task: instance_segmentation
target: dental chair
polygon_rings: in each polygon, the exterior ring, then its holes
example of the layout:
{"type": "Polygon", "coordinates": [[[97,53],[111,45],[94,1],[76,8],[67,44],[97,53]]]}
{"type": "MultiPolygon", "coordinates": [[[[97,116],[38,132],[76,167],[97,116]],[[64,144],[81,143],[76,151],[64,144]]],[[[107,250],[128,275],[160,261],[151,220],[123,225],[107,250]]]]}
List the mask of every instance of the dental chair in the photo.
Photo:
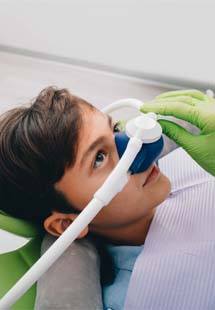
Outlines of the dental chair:
{"type": "MultiPolygon", "coordinates": [[[[40,256],[41,247],[43,236],[42,232],[33,225],[25,221],[11,217],[0,211],[0,238],[1,242],[0,253],[0,298],[16,283],[19,278],[23,276],[28,269],[37,261],[40,256]]],[[[16,310],[25,309],[34,309],[34,306],[36,294],[36,285],[34,285],[13,305],[12,309],[16,310]]]]}
{"type": "MultiPolygon", "coordinates": [[[[74,242],[55,264],[48,270],[46,274],[23,295],[11,308],[14,310],[49,309],[61,309],[63,304],[64,309],[92,309],[102,310],[102,302],[100,282],[100,263],[98,253],[93,243],[88,237],[74,242]]],[[[48,234],[45,234],[33,225],[25,221],[8,216],[0,211],[0,285],[0,299],[16,283],[39,258],[54,242],[56,238],[48,234]],[[4,246],[1,242],[4,241],[4,246]]]]}

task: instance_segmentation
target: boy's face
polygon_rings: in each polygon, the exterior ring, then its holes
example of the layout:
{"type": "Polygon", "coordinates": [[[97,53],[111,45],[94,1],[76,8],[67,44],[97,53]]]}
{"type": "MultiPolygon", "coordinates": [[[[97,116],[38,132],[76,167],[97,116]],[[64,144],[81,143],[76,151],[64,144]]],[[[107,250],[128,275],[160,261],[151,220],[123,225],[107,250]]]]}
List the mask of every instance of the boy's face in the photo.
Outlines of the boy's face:
{"type": "MultiPolygon", "coordinates": [[[[65,194],[65,195],[75,208],[81,211],[91,200],[94,194],[104,182],[119,160],[114,138],[113,123],[112,125],[108,116],[97,110],[91,111],[85,107],[83,118],[83,127],[80,134],[80,139],[76,162],[74,166],[65,171],[64,176],[55,185],[56,188],[65,194]]],[[[127,184],[120,193],[115,196],[110,203],[101,210],[94,219],[89,226],[90,230],[97,233],[101,233],[104,236],[114,237],[119,232],[130,227],[136,223],[144,224],[147,217],[153,214],[154,208],[164,201],[170,191],[170,184],[169,179],[158,170],[157,173],[146,182],[154,166],[154,163],[144,172],[139,174],[131,175],[127,184]]],[[[155,167],[154,172],[157,172],[155,167]]]]}

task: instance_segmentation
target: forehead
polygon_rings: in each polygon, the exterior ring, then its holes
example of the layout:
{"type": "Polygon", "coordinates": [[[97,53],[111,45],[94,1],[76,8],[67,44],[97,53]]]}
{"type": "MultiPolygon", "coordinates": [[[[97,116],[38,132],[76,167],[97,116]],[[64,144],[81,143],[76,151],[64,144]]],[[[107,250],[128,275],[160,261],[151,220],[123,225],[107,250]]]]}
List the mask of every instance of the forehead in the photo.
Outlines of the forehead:
{"type": "Polygon", "coordinates": [[[106,129],[107,131],[107,115],[97,109],[88,111],[84,110],[83,112],[82,119],[82,125],[80,139],[80,147],[83,143],[83,147],[87,142],[88,145],[88,140],[92,138],[94,139],[95,138],[95,134],[98,135],[102,131],[106,129]],[[84,141],[83,142],[84,139],[89,139],[84,141]]]}

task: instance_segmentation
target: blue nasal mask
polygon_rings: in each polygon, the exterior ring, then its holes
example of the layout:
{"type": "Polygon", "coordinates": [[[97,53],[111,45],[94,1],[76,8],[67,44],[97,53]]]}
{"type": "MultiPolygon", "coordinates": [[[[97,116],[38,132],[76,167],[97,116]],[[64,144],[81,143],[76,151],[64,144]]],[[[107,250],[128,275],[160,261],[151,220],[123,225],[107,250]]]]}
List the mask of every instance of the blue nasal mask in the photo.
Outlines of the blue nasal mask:
{"type": "MultiPolygon", "coordinates": [[[[143,172],[148,169],[151,164],[157,160],[162,151],[164,144],[163,138],[159,132],[160,136],[158,135],[157,139],[153,142],[153,140],[151,141],[149,135],[147,138],[147,130],[153,131],[152,130],[152,125],[154,126],[156,131],[156,123],[152,121],[147,127],[146,121],[149,121],[142,118],[141,118],[141,121],[146,123],[142,124],[146,127],[146,138],[145,143],[143,143],[141,148],[138,154],[136,155],[135,159],[129,168],[129,173],[134,174],[143,172]]],[[[115,133],[115,141],[119,157],[120,158],[121,158],[126,149],[128,143],[130,138],[128,135],[132,136],[132,130],[135,130],[133,120],[129,122],[128,122],[126,126],[126,131],[124,132],[119,132],[115,133]]]]}
{"type": "MultiPolygon", "coordinates": [[[[133,174],[144,172],[151,164],[157,160],[163,148],[164,142],[162,136],[158,141],[148,144],[143,144],[141,150],[140,150],[131,166],[129,167],[129,171],[133,174]]],[[[124,132],[120,132],[115,134],[115,141],[119,157],[120,158],[121,158],[127,146],[129,139],[129,138],[124,132]]]]}

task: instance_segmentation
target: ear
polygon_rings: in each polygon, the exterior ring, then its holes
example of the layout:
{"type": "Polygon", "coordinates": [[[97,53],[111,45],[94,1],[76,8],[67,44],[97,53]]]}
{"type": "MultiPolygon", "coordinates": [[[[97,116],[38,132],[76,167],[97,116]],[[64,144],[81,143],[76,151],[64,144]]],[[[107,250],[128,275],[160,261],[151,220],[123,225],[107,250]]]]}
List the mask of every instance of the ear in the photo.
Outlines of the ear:
{"type": "MultiPolygon", "coordinates": [[[[53,211],[51,215],[47,218],[45,220],[43,224],[46,231],[52,235],[59,237],[68,227],[74,220],[78,215],[76,214],[66,214],[53,211]]],[[[86,236],[89,230],[88,225],[80,234],[77,238],[78,239],[82,238],[86,236]]]]}

